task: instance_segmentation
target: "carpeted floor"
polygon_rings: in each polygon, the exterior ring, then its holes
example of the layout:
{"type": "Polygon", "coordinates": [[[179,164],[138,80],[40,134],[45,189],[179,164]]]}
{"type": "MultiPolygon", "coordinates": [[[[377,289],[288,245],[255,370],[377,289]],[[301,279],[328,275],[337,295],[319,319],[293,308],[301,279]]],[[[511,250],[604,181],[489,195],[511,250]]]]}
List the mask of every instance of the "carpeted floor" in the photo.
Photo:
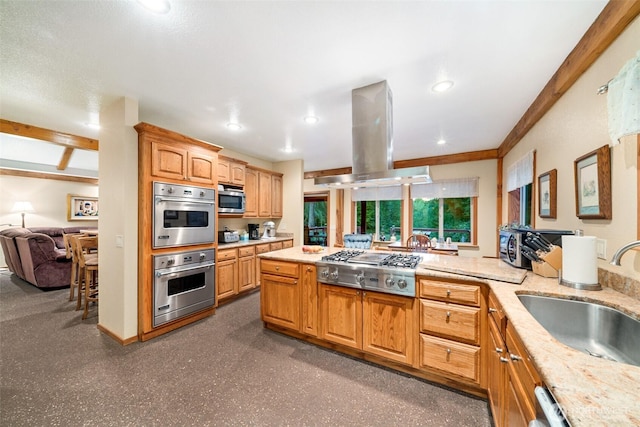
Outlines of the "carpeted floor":
{"type": "Polygon", "coordinates": [[[43,292],[4,270],[0,274],[0,426],[242,426],[491,426],[487,402],[287,337],[264,329],[259,318],[259,294],[255,293],[219,308],[214,316],[144,343],[135,343],[124,347],[97,331],[97,309],[84,321],[68,299],[68,289],[43,292]]]}

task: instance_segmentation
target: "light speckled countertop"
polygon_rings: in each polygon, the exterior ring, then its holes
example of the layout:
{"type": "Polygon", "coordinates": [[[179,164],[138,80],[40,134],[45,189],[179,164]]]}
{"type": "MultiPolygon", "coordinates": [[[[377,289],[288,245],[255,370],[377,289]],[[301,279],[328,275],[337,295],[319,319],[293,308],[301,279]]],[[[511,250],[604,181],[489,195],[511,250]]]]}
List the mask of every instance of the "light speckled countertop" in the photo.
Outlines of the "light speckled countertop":
{"type": "MultiPolygon", "coordinates": [[[[561,297],[600,303],[617,309],[640,320],[640,301],[608,288],[598,291],[582,291],[559,285],[557,279],[543,278],[525,270],[513,268],[499,259],[469,258],[422,254],[424,259],[417,269],[417,274],[441,277],[460,277],[485,283],[491,288],[504,310],[507,317],[526,347],[542,379],[554,395],[573,426],[640,426],[640,367],[609,361],[591,356],[564,345],[551,336],[532,316],[516,297],[521,293],[561,297]]],[[[322,256],[342,250],[341,248],[326,248],[324,252],[317,254],[304,254],[299,246],[260,255],[265,258],[313,263],[320,260],[322,256]]]]}
{"type": "Polygon", "coordinates": [[[229,243],[218,243],[218,250],[230,249],[240,247],[270,243],[281,241],[292,240],[294,237],[285,237],[280,236],[272,238],[267,239],[251,240],[241,240],[237,242],[229,243]]]}

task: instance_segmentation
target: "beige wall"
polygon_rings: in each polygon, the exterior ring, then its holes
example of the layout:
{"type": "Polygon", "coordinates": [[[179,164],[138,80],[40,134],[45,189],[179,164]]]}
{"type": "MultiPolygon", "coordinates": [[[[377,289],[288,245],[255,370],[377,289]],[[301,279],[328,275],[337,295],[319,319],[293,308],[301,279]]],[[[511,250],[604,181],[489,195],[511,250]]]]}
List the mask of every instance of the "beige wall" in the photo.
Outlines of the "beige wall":
{"type": "MultiPolygon", "coordinates": [[[[497,197],[496,193],[497,181],[497,160],[484,160],[454,164],[431,166],[430,172],[434,181],[458,178],[479,177],[478,216],[477,222],[478,230],[478,247],[463,247],[460,252],[460,256],[472,256],[476,257],[489,256],[496,256],[497,241],[496,212],[497,197]]],[[[350,233],[352,228],[349,222],[351,217],[351,193],[350,189],[345,189],[345,214],[343,218],[337,218],[335,210],[337,205],[336,200],[336,190],[330,189],[331,224],[329,233],[329,246],[333,245],[335,241],[334,237],[337,223],[341,220],[344,233],[350,233]]],[[[312,179],[306,179],[304,185],[304,192],[310,192],[327,191],[326,187],[320,186],[315,186],[312,179]]],[[[404,223],[408,222],[408,200],[405,200],[405,214],[404,223]]]]}
{"type": "MultiPolygon", "coordinates": [[[[607,95],[597,95],[595,90],[615,76],[624,64],[635,56],[640,46],[640,17],[636,19],[626,30],[604,53],[504,159],[504,177],[509,166],[531,149],[536,149],[537,163],[535,177],[552,169],[557,169],[558,184],[557,191],[557,219],[544,219],[536,216],[536,228],[584,230],[585,235],[593,235],[606,240],[606,255],[609,260],[617,248],[637,238],[637,169],[636,138],[627,138],[622,144],[611,147],[612,171],[612,220],[582,220],[576,217],[575,208],[573,161],[577,158],[610,142],[607,127],[607,95]]],[[[640,254],[636,252],[624,255],[622,267],[609,266],[608,261],[600,260],[598,266],[631,277],[640,277],[640,254]]],[[[507,218],[507,207],[505,202],[503,206],[503,218],[507,218]]],[[[502,199],[506,201],[506,180],[502,199]]]]}
{"type": "MultiPolygon", "coordinates": [[[[16,201],[30,201],[35,212],[25,214],[25,227],[31,227],[42,226],[71,227],[82,225],[93,227],[99,226],[97,221],[67,221],[67,194],[73,194],[94,197],[98,197],[98,186],[96,185],[65,181],[20,177],[14,176],[0,175],[0,187],[2,191],[0,197],[0,224],[11,224],[11,226],[0,226],[0,229],[4,229],[21,226],[21,217],[20,213],[11,212],[13,205],[16,201]]],[[[4,255],[0,251],[0,266],[5,267],[4,255]]]]}

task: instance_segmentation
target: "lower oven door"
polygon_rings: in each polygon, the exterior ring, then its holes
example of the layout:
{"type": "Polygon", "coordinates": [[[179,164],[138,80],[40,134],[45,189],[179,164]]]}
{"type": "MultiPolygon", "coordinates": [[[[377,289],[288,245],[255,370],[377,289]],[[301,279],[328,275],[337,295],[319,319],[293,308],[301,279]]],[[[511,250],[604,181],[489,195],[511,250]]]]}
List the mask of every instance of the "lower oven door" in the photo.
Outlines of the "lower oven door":
{"type": "Polygon", "coordinates": [[[215,262],[210,261],[200,264],[174,267],[156,270],[154,282],[154,307],[153,326],[155,327],[170,321],[215,305],[215,262]]]}

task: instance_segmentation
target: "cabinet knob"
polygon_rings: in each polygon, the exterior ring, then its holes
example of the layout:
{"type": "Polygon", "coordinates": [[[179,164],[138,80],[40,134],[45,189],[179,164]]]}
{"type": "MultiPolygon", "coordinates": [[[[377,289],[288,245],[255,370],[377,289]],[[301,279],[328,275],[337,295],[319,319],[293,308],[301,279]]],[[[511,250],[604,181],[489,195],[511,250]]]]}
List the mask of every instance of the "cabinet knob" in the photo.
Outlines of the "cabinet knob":
{"type": "Polygon", "coordinates": [[[446,294],[448,298],[451,294],[451,291],[449,290],[448,291],[447,289],[446,294]]]}
{"type": "Polygon", "coordinates": [[[279,266],[277,266],[274,268],[278,271],[279,270],[279,266]]]}
{"type": "Polygon", "coordinates": [[[509,361],[509,359],[502,357],[500,357],[500,362],[504,363],[508,363],[509,361]]]}
{"type": "Polygon", "coordinates": [[[488,312],[490,313],[494,313],[498,311],[497,309],[489,307],[488,312]]]}
{"type": "Polygon", "coordinates": [[[499,354],[503,352],[503,349],[498,347],[495,348],[496,353],[500,353],[499,354]]]}
{"type": "Polygon", "coordinates": [[[309,267],[307,267],[307,272],[311,272],[311,268],[309,267]]]}
{"type": "Polygon", "coordinates": [[[447,354],[450,354],[451,353],[451,349],[449,348],[446,349],[447,354]]]}
{"type": "Polygon", "coordinates": [[[451,314],[448,310],[446,313],[447,320],[449,320],[451,315],[451,314]]]}
{"type": "Polygon", "coordinates": [[[523,359],[519,356],[514,354],[510,354],[510,356],[511,360],[516,361],[520,361],[523,359]]]}

